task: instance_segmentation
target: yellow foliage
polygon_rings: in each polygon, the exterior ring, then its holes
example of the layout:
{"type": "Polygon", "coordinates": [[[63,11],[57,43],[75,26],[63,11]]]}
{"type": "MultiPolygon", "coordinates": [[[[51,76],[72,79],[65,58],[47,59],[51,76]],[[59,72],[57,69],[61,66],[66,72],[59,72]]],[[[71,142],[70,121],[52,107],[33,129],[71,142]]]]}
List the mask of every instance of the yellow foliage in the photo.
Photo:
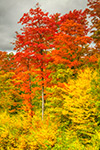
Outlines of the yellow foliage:
{"type": "MultiPolygon", "coordinates": [[[[67,93],[61,95],[64,99],[64,106],[63,104],[64,111],[61,112],[65,115],[69,113],[70,119],[72,119],[73,123],[80,124],[86,124],[92,121],[94,124],[95,126],[95,122],[94,120],[91,116],[95,114],[96,110],[96,108],[94,106],[93,100],[90,92],[91,88],[91,84],[90,84],[92,79],[96,77],[96,73],[92,73],[92,72],[88,67],[84,72],[80,71],[77,80],[70,80],[68,83],[68,85],[66,84],[65,83],[66,89],[63,90],[63,87],[62,90],[63,91],[67,93]]],[[[78,125],[77,128],[80,128],[78,125]]]]}
{"type": "Polygon", "coordinates": [[[17,115],[12,116],[10,117],[6,112],[2,112],[0,115],[0,148],[4,149],[4,147],[8,149],[6,150],[14,150],[12,149],[19,150],[25,150],[23,149],[32,150],[43,149],[47,149],[48,146],[52,147],[56,142],[57,125],[49,120],[49,118],[44,121],[42,121],[40,117],[35,116],[32,118],[26,113],[24,114],[20,113],[17,115]]]}
{"type": "Polygon", "coordinates": [[[81,141],[82,139],[84,144],[89,143],[90,143],[90,140],[93,134],[95,134],[95,128],[97,127],[97,123],[95,119],[97,108],[95,104],[95,101],[92,96],[90,90],[91,92],[91,83],[92,79],[96,79],[97,77],[97,72],[94,70],[90,70],[90,68],[86,68],[85,70],[80,70],[78,73],[77,79],[69,79],[68,83],[63,83],[63,87],[61,86],[54,86],[51,91],[52,95],[52,96],[48,98],[49,103],[51,100],[51,103],[46,105],[48,108],[48,112],[52,114],[50,115],[54,117],[53,118],[57,116],[58,119],[60,119],[63,125],[62,126],[66,127],[66,132],[70,131],[69,130],[77,133],[78,138],[81,138],[81,141]]]}

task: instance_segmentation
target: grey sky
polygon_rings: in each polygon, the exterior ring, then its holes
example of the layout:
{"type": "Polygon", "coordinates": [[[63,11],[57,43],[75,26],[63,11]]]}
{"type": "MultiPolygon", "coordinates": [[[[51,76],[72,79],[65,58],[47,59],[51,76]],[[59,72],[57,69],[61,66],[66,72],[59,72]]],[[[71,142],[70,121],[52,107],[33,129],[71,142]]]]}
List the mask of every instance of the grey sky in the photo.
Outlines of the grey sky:
{"type": "Polygon", "coordinates": [[[23,13],[28,12],[29,9],[34,7],[38,1],[40,3],[41,7],[44,11],[47,11],[52,14],[57,12],[63,14],[67,13],[71,10],[78,9],[85,9],[87,4],[87,0],[0,0],[0,50],[13,50],[13,46],[12,46],[11,42],[13,42],[15,34],[15,31],[17,31],[22,27],[17,23],[19,20],[21,16],[22,18],[23,13]]]}

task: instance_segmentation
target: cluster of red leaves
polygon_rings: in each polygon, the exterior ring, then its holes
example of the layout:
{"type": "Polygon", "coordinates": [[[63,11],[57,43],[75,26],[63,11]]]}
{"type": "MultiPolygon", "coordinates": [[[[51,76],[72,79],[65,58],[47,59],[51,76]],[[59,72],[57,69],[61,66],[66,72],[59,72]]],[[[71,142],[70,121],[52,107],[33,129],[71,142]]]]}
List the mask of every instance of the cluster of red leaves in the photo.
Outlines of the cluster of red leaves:
{"type": "Polygon", "coordinates": [[[100,50],[100,0],[88,0],[88,9],[86,9],[87,13],[88,13],[90,18],[91,18],[91,24],[92,22],[91,30],[92,36],[96,45],[96,48],[99,52],[100,50]]]}

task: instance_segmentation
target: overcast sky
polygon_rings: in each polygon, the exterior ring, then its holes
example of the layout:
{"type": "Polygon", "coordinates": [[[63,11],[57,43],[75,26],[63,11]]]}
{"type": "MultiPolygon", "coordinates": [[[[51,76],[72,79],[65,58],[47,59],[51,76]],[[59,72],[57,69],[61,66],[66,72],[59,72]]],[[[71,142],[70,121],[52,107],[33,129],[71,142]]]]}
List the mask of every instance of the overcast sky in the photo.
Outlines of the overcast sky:
{"type": "Polygon", "coordinates": [[[41,7],[44,11],[48,11],[50,14],[57,13],[55,12],[63,14],[67,13],[71,10],[78,9],[85,9],[87,5],[87,0],[0,0],[0,50],[7,50],[12,51],[13,49],[13,45],[10,43],[13,42],[15,35],[15,31],[17,31],[22,27],[18,24],[17,23],[24,13],[28,12],[30,8],[34,8],[34,7],[38,1],[41,6],[41,7]]]}

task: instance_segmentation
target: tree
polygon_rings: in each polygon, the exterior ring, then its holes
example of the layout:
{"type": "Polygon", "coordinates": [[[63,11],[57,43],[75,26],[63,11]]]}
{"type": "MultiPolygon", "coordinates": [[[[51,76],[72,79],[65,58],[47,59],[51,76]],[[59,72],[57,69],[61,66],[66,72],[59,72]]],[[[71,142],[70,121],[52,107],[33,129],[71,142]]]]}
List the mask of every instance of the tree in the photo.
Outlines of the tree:
{"type": "Polygon", "coordinates": [[[48,95],[47,111],[50,115],[52,121],[56,120],[57,123],[60,122],[60,127],[62,127],[62,131],[66,131],[63,133],[66,134],[67,139],[68,137],[67,133],[69,133],[70,131],[71,136],[75,134],[78,138],[80,142],[78,143],[82,142],[87,147],[89,143],[89,146],[93,144],[91,138],[96,134],[95,131],[96,130],[99,132],[98,122],[99,124],[99,111],[100,107],[99,103],[99,98],[100,96],[98,92],[99,88],[96,87],[100,84],[95,83],[100,80],[98,79],[97,78],[97,73],[96,71],[89,68],[86,68],[83,70],[80,69],[78,72],[78,75],[76,79],[70,79],[69,78],[68,83],[59,83],[59,84],[52,87],[51,90],[49,87],[50,92],[51,92],[49,96],[48,95]],[[93,82],[94,79],[94,84],[93,82]],[[92,84],[91,82],[92,80],[92,84]]]}
{"type": "Polygon", "coordinates": [[[71,68],[75,68],[83,64],[83,63],[85,59],[85,54],[87,54],[88,49],[85,47],[89,44],[90,44],[92,39],[88,36],[86,34],[84,27],[81,23],[77,23],[73,20],[71,20],[67,19],[61,26],[60,28],[60,32],[56,35],[54,40],[55,50],[52,51],[52,54],[54,59],[54,63],[57,64],[61,63],[66,65],[66,66],[71,68]]]}
{"type": "MultiPolygon", "coordinates": [[[[14,49],[18,51],[17,52],[15,56],[18,63],[19,64],[25,65],[27,66],[27,70],[30,71],[30,66],[34,66],[35,71],[38,75],[39,79],[41,80],[40,85],[41,83],[42,97],[42,118],[43,120],[44,110],[44,82],[47,80],[50,73],[49,71],[47,75],[46,69],[48,65],[49,62],[52,61],[50,54],[47,51],[52,48],[52,44],[54,35],[58,30],[57,31],[57,27],[59,24],[59,14],[52,15],[50,18],[48,15],[48,13],[44,13],[39,6],[39,4],[37,4],[35,9],[30,8],[29,13],[24,13],[23,17],[20,19],[19,24],[20,22],[23,26],[22,30],[21,28],[21,33],[16,32],[16,36],[15,47],[14,49]]],[[[29,74],[29,79],[30,89],[31,91],[31,83],[30,76],[29,74]]]]}
{"type": "Polygon", "coordinates": [[[88,9],[86,9],[87,13],[88,13],[90,18],[91,18],[91,23],[92,23],[91,27],[91,31],[93,39],[94,39],[94,43],[96,44],[96,47],[99,53],[100,47],[100,1],[98,0],[88,0],[88,5],[87,3],[88,9]]]}

